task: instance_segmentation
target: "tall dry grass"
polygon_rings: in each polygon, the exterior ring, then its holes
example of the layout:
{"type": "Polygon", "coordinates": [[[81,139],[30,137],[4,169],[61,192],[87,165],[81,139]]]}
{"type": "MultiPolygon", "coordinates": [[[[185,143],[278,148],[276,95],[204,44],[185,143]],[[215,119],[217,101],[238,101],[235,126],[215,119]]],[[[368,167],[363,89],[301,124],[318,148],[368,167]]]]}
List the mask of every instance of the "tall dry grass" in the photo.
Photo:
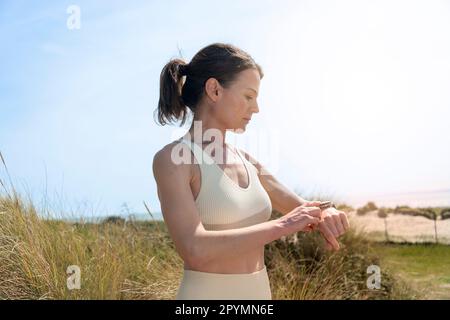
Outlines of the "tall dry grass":
{"type": "Polygon", "coordinates": [[[179,271],[182,266],[166,234],[157,223],[148,222],[120,224],[110,223],[87,223],[81,224],[41,219],[32,206],[23,204],[19,199],[0,198],[0,299],[158,299],[170,298],[174,292],[179,271]],[[81,270],[81,289],[68,290],[66,269],[72,265],[78,265],[81,270]]]}
{"type": "Polygon", "coordinates": [[[367,280],[370,274],[367,274],[367,268],[371,265],[381,266],[379,258],[373,251],[370,242],[365,239],[363,235],[351,231],[341,239],[341,250],[337,252],[327,252],[321,238],[318,234],[298,234],[297,237],[290,236],[285,239],[271,243],[266,250],[266,258],[272,286],[272,293],[278,299],[313,300],[346,299],[410,299],[419,297],[418,293],[413,291],[402,281],[396,278],[381,268],[381,289],[368,289],[367,280]]]}

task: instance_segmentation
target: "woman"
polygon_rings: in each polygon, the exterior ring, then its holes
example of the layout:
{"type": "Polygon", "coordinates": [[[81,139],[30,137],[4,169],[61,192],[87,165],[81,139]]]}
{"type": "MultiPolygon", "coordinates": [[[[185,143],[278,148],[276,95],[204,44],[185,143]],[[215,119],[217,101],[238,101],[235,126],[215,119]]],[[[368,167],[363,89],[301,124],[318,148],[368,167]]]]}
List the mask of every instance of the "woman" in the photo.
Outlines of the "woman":
{"type": "Polygon", "coordinates": [[[257,98],[263,73],[261,68],[247,53],[232,45],[216,43],[201,49],[187,65],[182,59],[173,59],[164,66],[160,79],[160,96],[158,108],[158,121],[163,125],[180,119],[183,126],[190,108],[194,120],[188,132],[181,138],[165,146],[155,154],[153,161],[153,171],[157,185],[163,218],[177,250],[184,262],[183,276],[176,299],[272,299],[271,291],[264,259],[264,245],[282,237],[297,232],[318,229],[326,239],[330,249],[339,250],[339,245],[336,239],[346,231],[348,223],[345,213],[332,208],[321,211],[318,201],[306,201],[285,187],[256,160],[243,150],[239,150],[225,143],[226,131],[243,131],[254,114],[259,112],[257,98]],[[272,208],[284,215],[277,219],[270,220],[272,208]]]}

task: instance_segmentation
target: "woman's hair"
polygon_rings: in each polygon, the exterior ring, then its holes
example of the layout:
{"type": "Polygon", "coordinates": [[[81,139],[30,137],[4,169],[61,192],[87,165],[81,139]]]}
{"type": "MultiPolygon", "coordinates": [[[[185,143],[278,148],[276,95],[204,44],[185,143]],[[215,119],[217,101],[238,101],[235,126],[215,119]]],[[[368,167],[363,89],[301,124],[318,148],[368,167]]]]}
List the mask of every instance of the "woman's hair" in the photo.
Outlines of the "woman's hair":
{"type": "Polygon", "coordinates": [[[239,72],[252,68],[258,70],[261,80],[263,77],[263,73],[262,69],[253,59],[248,53],[230,44],[214,43],[203,48],[193,57],[190,63],[186,63],[184,60],[177,58],[170,61],[164,66],[160,75],[160,95],[158,105],[158,121],[161,125],[182,120],[180,127],[185,123],[187,114],[188,108],[194,113],[198,104],[203,96],[206,81],[210,78],[215,78],[223,87],[227,88],[236,78],[239,72]]]}

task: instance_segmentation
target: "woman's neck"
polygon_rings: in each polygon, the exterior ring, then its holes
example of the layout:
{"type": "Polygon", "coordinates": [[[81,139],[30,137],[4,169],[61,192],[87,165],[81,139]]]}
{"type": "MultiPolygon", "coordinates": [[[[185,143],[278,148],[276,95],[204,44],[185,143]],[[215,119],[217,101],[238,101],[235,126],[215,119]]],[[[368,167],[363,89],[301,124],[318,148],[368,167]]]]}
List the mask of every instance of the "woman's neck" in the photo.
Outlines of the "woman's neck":
{"type": "Polygon", "coordinates": [[[199,144],[204,145],[216,144],[221,146],[225,148],[226,146],[226,138],[225,133],[226,135],[226,130],[218,128],[218,127],[211,124],[206,123],[203,121],[196,121],[191,127],[185,136],[187,139],[195,142],[199,144]],[[212,132],[207,132],[212,130],[212,132]]]}

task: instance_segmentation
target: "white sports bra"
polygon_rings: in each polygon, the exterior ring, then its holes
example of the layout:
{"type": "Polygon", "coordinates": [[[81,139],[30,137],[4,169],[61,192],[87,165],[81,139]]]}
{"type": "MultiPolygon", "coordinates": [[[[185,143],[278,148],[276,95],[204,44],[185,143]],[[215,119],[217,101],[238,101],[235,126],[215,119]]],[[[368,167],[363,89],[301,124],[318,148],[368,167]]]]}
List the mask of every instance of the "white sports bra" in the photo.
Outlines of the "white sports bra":
{"type": "MultiPolygon", "coordinates": [[[[256,167],[250,162],[235,148],[245,167],[248,177],[248,186],[245,188],[240,186],[224,173],[224,172],[200,146],[184,137],[178,140],[182,142],[193,152],[201,171],[201,185],[199,193],[195,200],[199,215],[203,225],[206,230],[221,230],[244,227],[260,223],[269,220],[272,212],[272,206],[269,196],[261,184],[258,177],[256,167]]],[[[190,150],[183,150],[183,154],[187,154],[185,153],[190,150]]]]}

